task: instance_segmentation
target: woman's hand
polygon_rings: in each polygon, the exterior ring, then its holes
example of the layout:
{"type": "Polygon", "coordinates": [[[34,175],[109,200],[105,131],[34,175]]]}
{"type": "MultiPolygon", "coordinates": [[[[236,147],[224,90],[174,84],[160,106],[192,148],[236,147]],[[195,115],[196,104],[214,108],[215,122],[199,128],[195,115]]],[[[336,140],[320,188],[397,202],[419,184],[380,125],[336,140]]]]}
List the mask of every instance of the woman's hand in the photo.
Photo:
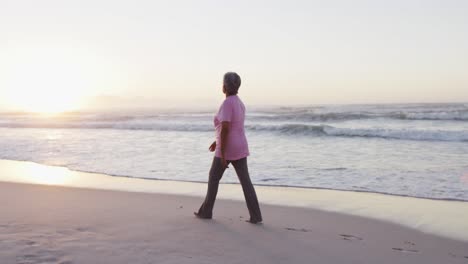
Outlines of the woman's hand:
{"type": "Polygon", "coordinates": [[[216,148],[216,141],[215,141],[210,145],[209,150],[210,152],[214,152],[216,148]]]}

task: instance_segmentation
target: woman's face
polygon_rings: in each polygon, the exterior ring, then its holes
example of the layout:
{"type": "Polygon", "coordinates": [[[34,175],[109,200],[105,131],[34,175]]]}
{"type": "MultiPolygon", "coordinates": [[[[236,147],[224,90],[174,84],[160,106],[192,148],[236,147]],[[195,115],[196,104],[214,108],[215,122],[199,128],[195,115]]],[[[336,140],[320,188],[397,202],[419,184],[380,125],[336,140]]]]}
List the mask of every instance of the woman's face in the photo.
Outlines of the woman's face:
{"type": "Polygon", "coordinates": [[[226,86],[223,82],[223,86],[222,90],[225,95],[226,93],[226,86]]]}

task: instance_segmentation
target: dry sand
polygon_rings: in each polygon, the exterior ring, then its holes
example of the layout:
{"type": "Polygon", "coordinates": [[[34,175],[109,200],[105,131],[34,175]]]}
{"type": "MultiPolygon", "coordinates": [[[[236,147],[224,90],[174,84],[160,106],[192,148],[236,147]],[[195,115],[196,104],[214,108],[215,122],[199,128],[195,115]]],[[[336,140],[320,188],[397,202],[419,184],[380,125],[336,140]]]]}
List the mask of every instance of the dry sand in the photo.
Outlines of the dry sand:
{"type": "Polygon", "coordinates": [[[265,222],[261,225],[254,225],[244,222],[249,217],[244,202],[217,200],[213,220],[201,220],[194,217],[192,213],[201,204],[201,198],[178,195],[100,190],[1,182],[0,187],[0,198],[2,205],[0,216],[0,264],[19,263],[230,263],[425,263],[468,263],[468,243],[436,236],[394,224],[372,219],[312,209],[263,205],[262,209],[265,222]]]}

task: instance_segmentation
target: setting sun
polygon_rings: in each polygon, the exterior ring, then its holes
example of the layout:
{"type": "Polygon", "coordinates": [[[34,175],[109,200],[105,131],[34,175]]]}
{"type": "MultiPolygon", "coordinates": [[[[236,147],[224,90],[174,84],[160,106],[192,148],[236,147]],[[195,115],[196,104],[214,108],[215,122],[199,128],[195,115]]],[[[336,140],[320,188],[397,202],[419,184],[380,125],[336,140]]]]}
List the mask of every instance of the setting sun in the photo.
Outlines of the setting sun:
{"type": "Polygon", "coordinates": [[[11,76],[9,88],[6,100],[13,108],[24,111],[43,113],[56,113],[74,110],[79,109],[82,98],[81,89],[78,88],[79,83],[82,82],[79,77],[75,75],[74,71],[58,65],[47,65],[47,67],[40,67],[34,64],[27,67],[23,66],[22,70],[11,76]]]}
{"type": "Polygon", "coordinates": [[[75,110],[79,109],[80,105],[79,102],[79,98],[77,98],[72,95],[68,95],[54,89],[50,89],[40,92],[36,92],[31,95],[27,95],[25,96],[20,93],[14,94],[8,99],[10,103],[16,108],[23,111],[41,113],[58,113],[75,110]]]}
{"type": "Polygon", "coordinates": [[[9,72],[6,82],[6,92],[4,96],[4,100],[11,109],[22,111],[41,113],[58,113],[81,109],[87,91],[91,88],[92,79],[86,66],[78,55],[73,54],[73,51],[67,50],[53,50],[49,49],[42,49],[40,53],[37,49],[21,50],[24,52],[19,54],[14,54],[14,59],[12,65],[7,71],[9,72]]]}

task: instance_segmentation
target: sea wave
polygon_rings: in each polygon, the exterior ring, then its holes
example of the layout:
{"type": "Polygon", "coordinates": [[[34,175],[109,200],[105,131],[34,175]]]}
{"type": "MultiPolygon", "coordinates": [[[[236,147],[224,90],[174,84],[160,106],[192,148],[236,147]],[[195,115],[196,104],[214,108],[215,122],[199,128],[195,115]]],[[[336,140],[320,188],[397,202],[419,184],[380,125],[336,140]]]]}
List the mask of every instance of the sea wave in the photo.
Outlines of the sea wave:
{"type": "Polygon", "coordinates": [[[200,132],[209,131],[213,131],[212,125],[207,123],[181,123],[159,122],[132,121],[122,122],[81,122],[30,122],[32,121],[24,122],[4,122],[0,121],[0,127],[11,128],[45,128],[68,129],[106,129],[129,130],[145,130],[168,131],[195,131],[200,132]]]}
{"type": "Polygon", "coordinates": [[[455,111],[437,111],[415,112],[411,112],[395,111],[382,113],[370,112],[345,112],[347,113],[339,112],[317,113],[310,112],[306,113],[289,113],[257,115],[251,117],[251,119],[275,121],[291,120],[300,121],[320,121],[324,122],[329,121],[341,121],[365,119],[388,119],[411,120],[439,120],[468,121],[468,110],[459,110],[455,111]]]}
{"type": "Polygon", "coordinates": [[[376,138],[396,139],[407,140],[441,141],[459,141],[461,142],[468,141],[468,131],[427,130],[405,129],[372,128],[343,128],[326,125],[315,125],[293,124],[284,124],[286,125],[269,126],[261,125],[247,126],[247,129],[257,131],[276,131],[286,134],[295,135],[299,134],[321,136],[330,136],[353,137],[376,138]]]}
{"type": "Polygon", "coordinates": [[[325,133],[330,136],[337,136],[360,137],[371,137],[391,139],[413,140],[436,141],[454,141],[463,142],[468,141],[468,131],[458,131],[436,130],[426,130],[404,129],[395,129],[371,128],[362,129],[340,128],[326,126],[324,129],[325,133]]]}
{"type": "MultiPolygon", "coordinates": [[[[376,138],[411,140],[440,141],[456,141],[463,142],[468,141],[468,131],[464,130],[450,130],[391,128],[354,128],[340,127],[323,124],[314,125],[297,123],[289,123],[285,124],[245,124],[246,131],[257,132],[272,132],[287,136],[301,135],[310,136],[349,137],[376,138]]],[[[166,131],[199,132],[213,132],[212,124],[208,122],[194,122],[190,123],[178,122],[156,122],[140,121],[136,121],[116,122],[12,122],[0,122],[0,127],[11,128],[52,128],[75,129],[106,129],[129,130],[166,131]]]]}
{"type": "MultiPolygon", "coordinates": [[[[338,105],[322,106],[288,107],[260,108],[255,107],[249,108],[248,112],[247,119],[253,121],[305,122],[326,122],[371,119],[418,120],[464,121],[468,121],[468,104],[453,103],[451,104],[392,104],[370,105],[338,105]]],[[[193,121],[197,122],[211,120],[215,114],[216,108],[209,111],[202,111],[198,110],[186,111],[178,110],[162,112],[154,111],[143,111],[145,112],[131,111],[99,112],[75,112],[65,113],[54,117],[55,122],[117,122],[170,121],[182,122],[193,121]]],[[[35,122],[44,120],[40,115],[29,113],[0,113],[0,122],[5,121],[30,121],[35,122]]]]}
{"type": "Polygon", "coordinates": [[[255,109],[255,114],[250,113],[250,117],[258,119],[273,120],[317,121],[340,121],[366,119],[377,119],[418,120],[441,120],[468,121],[468,104],[458,103],[450,103],[446,104],[390,104],[368,105],[338,105],[298,107],[285,107],[266,109],[255,109]]]}

